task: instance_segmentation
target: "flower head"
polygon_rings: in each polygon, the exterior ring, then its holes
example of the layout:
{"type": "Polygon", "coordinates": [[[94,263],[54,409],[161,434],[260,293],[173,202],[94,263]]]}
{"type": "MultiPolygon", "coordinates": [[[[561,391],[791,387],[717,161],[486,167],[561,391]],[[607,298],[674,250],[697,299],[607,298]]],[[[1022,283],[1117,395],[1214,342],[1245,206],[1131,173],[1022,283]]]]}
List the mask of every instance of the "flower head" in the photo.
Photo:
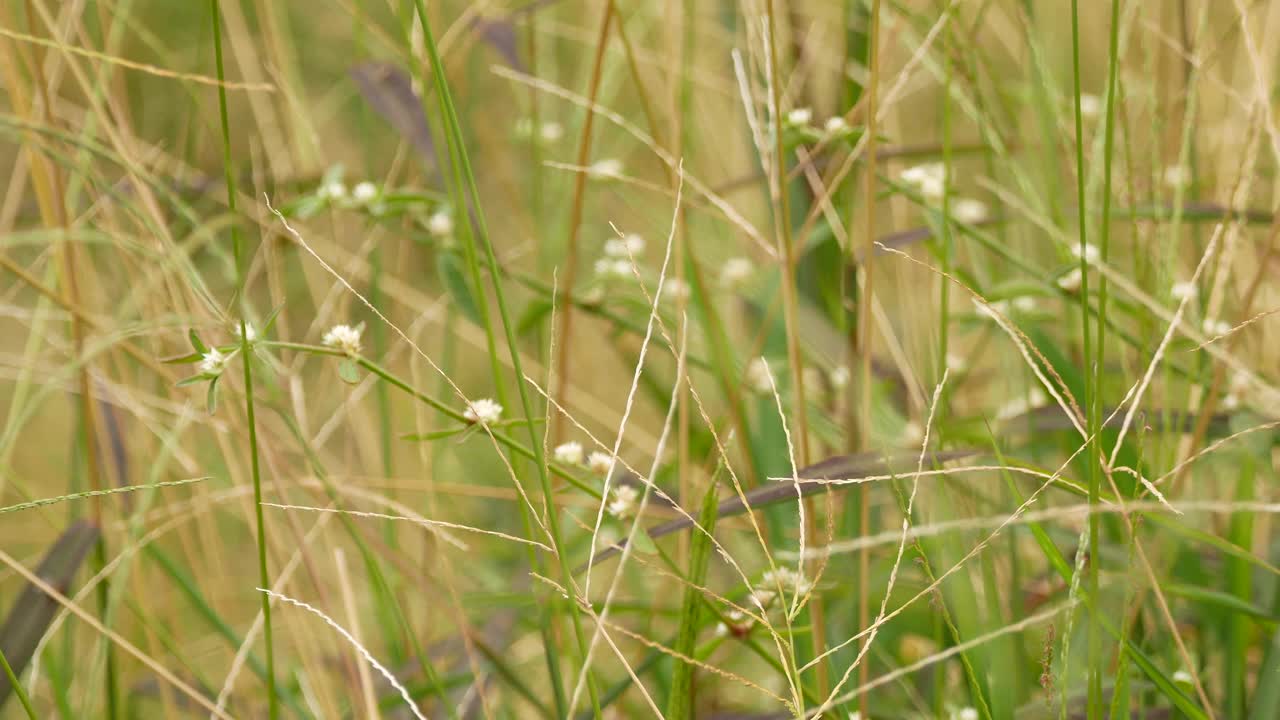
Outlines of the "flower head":
{"type": "Polygon", "coordinates": [[[1089,94],[1081,94],[1079,100],[1080,111],[1083,118],[1088,119],[1096,118],[1100,113],[1102,109],[1102,101],[1097,95],[1089,94]]]}
{"type": "Polygon", "coordinates": [[[828,118],[824,125],[824,129],[828,134],[833,135],[841,134],[847,131],[849,126],[846,120],[841,116],[833,116],[828,118]]]}
{"type": "Polygon", "coordinates": [[[979,720],[980,716],[977,710],[971,707],[966,707],[959,710],[955,715],[956,720],[979,720]]]}
{"type": "Polygon", "coordinates": [[[454,222],[452,217],[446,210],[438,210],[429,217],[427,223],[428,231],[434,236],[442,238],[452,236],[454,229],[454,222]]]}
{"type": "Polygon", "coordinates": [[[1191,178],[1190,173],[1186,167],[1181,165],[1173,165],[1165,168],[1163,172],[1163,180],[1165,184],[1172,188],[1184,187],[1190,184],[1191,178]]]}
{"type": "Polygon", "coordinates": [[[363,329],[363,325],[353,327],[345,324],[338,324],[329,329],[322,338],[322,343],[326,346],[333,347],[340,350],[349,356],[358,355],[361,351],[361,337],[363,329]]]}
{"type": "Polygon", "coordinates": [[[678,278],[667,278],[664,283],[663,289],[663,293],[666,298],[674,301],[678,301],[689,298],[691,291],[688,283],[678,278]]]}
{"type": "Polygon", "coordinates": [[[1074,267],[1056,280],[1059,287],[1069,292],[1075,292],[1080,289],[1082,282],[1082,274],[1080,268],[1074,267]]]}
{"type": "Polygon", "coordinates": [[[942,197],[945,192],[946,180],[945,166],[941,163],[934,162],[908,167],[901,173],[900,178],[903,182],[915,186],[920,193],[929,199],[937,199],[942,197]]]}
{"type": "Polygon", "coordinates": [[[341,181],[332,181],[324,184],[319,188],[319,196],[326,199],[335,200],[344,199],[347,195],[347,188],[341,181]]]}
{"type": "Polygon", "coordinates": [[[1189,685],[1193,684],[1193,679],[1190,673],[1183,669],[1180,669],[1174,673],[1172,678],[1175,683],[1189,685]]]}
{"type": "Polygon", "coordinates": [[[583,446],[579,442],[571,441],[558,445],[553,452],[556,461],[565,464],[574,465],[578,465],[583,462],[584,454],[583,446]]]}
{"type": "Polygon", "coordinates": [[[465,419],[473,423],[489,424],[499,421],[504,408],[492,399],[482,398],[469,402],[463,414],[465,419]]]}
{"type": "Polygon", "coordinates": [[[1080,244],[1075,244],[1071,245],[1071,251],[1074,256],[1079,258],[1083,255],[1085,262],[1090,265],[1096,264],[1100,259],[1101,253],[1097,247],[1089,243],[1085,243],[1082,250],[1080,244]]]}
{"type": "Polygon", "coordinates": [[[620,177],[623,171],[623,164],[618,159],[604,159],[596,162],[587,168],[587,174],[596,179],[615,178],[620,177]]]}
{"type": "Polygon", "coordinates": [[[597,275],[608,277],[610,276],[622,278],[626,278],[632,275],[631,265],[630,261],[626,259],[610,258],[601,258],[595,261],[594,269],[597,275]]]}
{"type": "Polygon", "coordinates": [[[957,200],[952,206],[952,216],[959,222],[965,224],[976,224],[986,219],[988,215],[988,209],[985,203],[975,199],[967,198],[963,198],[957,200]]]}
{"type": "MultiPolygon", "coordinates": [[[[257,335],[254,326],[246,321],[243,326],[244,330],[244,339],[251,343],[257,339],[257,335]]],[[[241,337],[241,325],[237,322],[232,329],[237,338],[241,337]]]]}
{"type": "Polygon", "coordinates": [[[725,289],[735,289],[740,287],[750,278],[754,271],[754,264],[746,257],[735,257],[726,260],[721,270],[720,283],[725,289]]]}
{"type": "Polygon", "coordinates": [[[607,507],[609,514],[619,518],[624,518],[632,513],[639,495],[638,491],[630,485],[618,485],[613,487],[610,494],[611,500],[607,507]]]}
{"type": "Polygon", "coordinates": [[[765,393],[771,392],[774,386],[772,373],[766,360],[762,357],[755,357],[750,360],[745,371],[745,379],[749,387],[756,392],[765,393]]]}
{"type": "Polygon", "coordinates": [[[812,588],[812,583],[802,574],[786,566],[780,566],[775,570],[769,570],[763,574],[761,584],[765,589],[776,589],[780,586],[784,591],[788,591],[798,594],[803,594],[812,588]]]}
{"type": "Polygon", "coordinates": [[[1177,282],[1171,288],[1171,295],[1173,299],[1180,301],[1189,298],[1194,298],[1198,293],[1198,287],[1193,283],[1188,281],[1186,282],[1177,282]]]}
{"type": "Polygon", "coordinates": [[[211,348],[208,352],[204,353],[198,365],[200,373],[207,376],[214,377],[221,375],[230,357],[215,348],[211,348]]]}
{"type": "Polygon", "coordinates": [[[545,122],[540,129],[540,136],[543,141],[548,142],[555,142],[561,139],[564,134],[564,128],[559,122],[545,122]]]}
{"type": "Polygon", "coordinates": [[[812,120],[813,114],[811,109],[806,107],[791,109],[787,114],[786,119],[788,124],[796,126],[808,126],[812,120]]]}
{"type": "Polygon", "coordinates": [[[832,369],[829,373],[828,378],[833,388],[838,389],[842,389],[846,387],[850,381],[851,375],[849,368],[843,364],[832,369]]]}
{"type": "Polygon", "coordinates": [[[588,455],[587,462],[588,468],[592,471],[599,474],[604,474],[609,471],[613,463],[613,457],[610,453],[599,451],[593,451],[588,455]]]}
{"type": "Polygon", "coordinates": [[[374,200],[378,194],[378,187],[373,182],[367,181],[363,181],[356,185],[352,191],[352,196],[355,201],[362,204],[366,204],[374,200]]]}
{"type": "Polygon", "coordinates": [[[620,238],[609,239],[604,246],[604,254],[609,257],[616,258],[628,258],[642,254],[645,247],[645,241],[640,235],[632,233],[620,238]]]}
{"type": "Polygon", "coordinates": [[[1224,321],[1207,317],[1202,324],[1202,329],[1205,334],[1212,336],[1220,336],[1225,335],[1231,332],[1231,325],[1224,321]]]}

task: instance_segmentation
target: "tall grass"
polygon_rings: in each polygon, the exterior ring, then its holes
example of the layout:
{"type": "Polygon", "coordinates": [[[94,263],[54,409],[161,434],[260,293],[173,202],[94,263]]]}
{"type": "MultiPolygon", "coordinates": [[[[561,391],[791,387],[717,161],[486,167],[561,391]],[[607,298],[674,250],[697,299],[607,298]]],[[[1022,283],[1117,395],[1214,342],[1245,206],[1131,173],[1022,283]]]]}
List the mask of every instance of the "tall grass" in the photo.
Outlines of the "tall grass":
{"type": "Polygon", "coordinates": [[[804,2],[492,3],[56,3],[37,0],[0,7],[0,268],[9,341],[0,351],[0,514],[9,530],[0,557],[0,717],[38,717],[1043,718],[1162,717],[1262,720],[1280,716],[1280,562],[1275,545],[1277,219],[1270,66],[1280,25],[1263,3],[804,2]]]}

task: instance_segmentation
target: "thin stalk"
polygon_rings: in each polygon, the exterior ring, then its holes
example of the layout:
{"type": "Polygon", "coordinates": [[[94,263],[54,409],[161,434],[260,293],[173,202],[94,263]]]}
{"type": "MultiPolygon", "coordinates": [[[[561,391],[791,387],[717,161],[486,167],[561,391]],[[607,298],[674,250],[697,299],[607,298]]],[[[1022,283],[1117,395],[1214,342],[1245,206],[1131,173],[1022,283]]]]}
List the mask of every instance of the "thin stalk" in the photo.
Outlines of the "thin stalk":
{"type": "MultiPolygon", "coordinates": [[[[865,244],[862,255],[862,278],[859,284],[857,332],[857,349],[860,359],[858,390],[859,394],[857,425],[860,438],[860,449],[867,450],[871,448],[872,392],[871,356],[873,284],[875,256],[875,212],[877,169],[877,122],[880,63],[879,55],[880,43],[879,33],[881,8],[881,0],[871,0],[870,26],[868,30],[869,56],[869,73],[866,97],[866,116],[867,136],[864,196],[865,244]]],[[[870,588],[870,548],[865,548],[859,553],[858,627],[867,628],[870,606],[868,593],[870,588]]],[[[870,485],[859,486],[859,532],[870,533],[870,485]]],[[[859,698],[859,711],[863,717],[870,717],[868,697],[864,692],[859,698]]],[[[862,663],[859,668],[859,685],[865,685],[869,677],[869,663],[862,663]]],[[[850,251],[856,261],[851,242],[850,251]]]]}
{"type": "MultiPolygon", "coordinates": [[[[572,592],[574,586],[571,567],[563,543],[560,520],[543,445],[537,429],[531,421],[536,416],[524,372],[518,344],[502,284],[499,280],[500,272],[496,255],[487,227],[479,193],[464,142],[463,134],[427,15],[424,0],[415,1],[434,75],[435,84],[447,128],[447,135],[456,168],[465,182],[464,189],[470,198],[476,233],[475,244],[482,244],[498,311],[504,333],[524,417],[527,421],[531,444],[542,490],[548,528],[559,565],[564,588],[572,592]]],[[[579,657],[586,658],[586,649],[577,601],[571,600],[568,604],[579,657]]],[[[587,670],[587,684],[594,715],[600,717],[599,699],[594,674],[587,670]]],[[[467,252],[473,278],[479,278],[478,263],[474,252],[467,252]]],[[[486,331],[491,334],[493,328],[487,324],[486,331]]]]}
{"type": "MultiPolygon", "coordinates": [[[[576,277],[580,228],[585,206],[585,188],[588,177],[586,172],[577,172],[574,178],[574,188],[568,236],[559,323],[556,346],[559,350],[556,373],[553,379],[555,386],[551,388],[552,397],[558,397],[561,405],[568,408],[568,394],[570,372],[573,305],[567,300],[573,289],[576,277]]],[[[596,44],[584,121],[578,148],[577,161],[580,168],[586,166],[590,156],[592,131],[595,117],[594,108],[603,70],[604,54],[611,23],[615,15],[614,3],[610,2],[605,7],[596,44]]],[[[559,442],[563,436],[564,413],[554,413],[551,436],[552,442],[559,442]]]]}
{"type": "MultiPolygon", "coordinates": [[[[271,588],[267,562],[267,542],[263,508],[252,372],[252,355],[244,312],[240,311],[240,351],[243,376],[254,499],[259,579],[260,587],[271,588]]],[[[219,0],[210,0],[211,21],[213,33],[218,90],[219,110],[222,135],[224,180],[226,184],[228,208],[232,215],[236,214],[236,180],[232,165],[229,119],[227,105],[221,35],[219,0]]],[[[279,704],[275,686],[275,663],[270,598],[266,593],[257,593],[261,598],[261,609],[263,616],[263,637],[266,655],[266,683],[269,719],[276,720],[279,716],[279,704]]],[[[246,281],[242,243],[237,225],[233,223],[230,228],[237,276],[237,298],[243,307],[246,281]]]]}
{"type": "Polygon", "coordinates": [[[36,720],[37,716],[24,689],[21,685],[9,662],[2,651],[0,651],[0,663],[14,693],[17,697],[28,717],[32,720],[36,720]]]}
{"type": "MultiPolygon", "coordinates": [[[[1116,87],[1118,83],[1120,0],[1112,0],[1106,114],[1104,131],[1102,213],[1099,238],[1100,262],[1105,264],[1108,260],[1112,201],[1112,158],[1114,151],[1116,87]]],[[[1091,505],[1098,504],[1101,484],[1101,447],[1096,439],[1102,420],[1102,380],[1105,361],[1107,288],[1106,274],[1099,273],[1097,341],[1092,370],[1094,377],[1089,408],[1089,433],[1095,439],[1090,448],[1091,459],[1089,476],[1091,505]]],[[[1101,632],[1096,616],[1090,613],[1089,653],[1088,717],[1092,720],[1103,717],[1106,706],[1102,691],[1102,669],[1101,632]]],[[[1088,564],[1090,596],[1098,599],[1100,562],[1100,514],[1091,512],[1089,520],[1090,551],[1092,555],[1088,564]]]]}
{"type": "MultiPolygon", "coordinates": [[[[792,413],[798,434],[798,458],[792,458],[799,466],[807,466],[809,462],[809,442],[808,419],[803,380],[803,358],[800,347],[795,275],[797,259],[794,244],[785,149],[782,130],[783,116],[781,97],[783,81],[779,60],[775,3],[769,0],[767,7],[769,65],[771,72],[770,86],[772,94],[774,136],[775,212],[775,225],[783,258],[781,281],[787,352],[792,378],[792,413]]],[[[814,658],[825,655],[825,629],[823,605],[820,592],[811,596],[809,607],[812,630],[812,650],[814,658]]],[[[809,538],[817,537],[817,525],[814,499],[810,497],[804,500],[806,525],[801,531],[809,538]]],[[[828,663],[824,659],[818,663],[816,676],[820,695],[826,695],[829,687],[828,663]]],[[[821,561],[814,561],[813,566],[819,566],[821,561]]]]}
{"type": "MultiPolygon", "coordinates": [[[[1072,67],[1075,99],[1073,104],[1076,140],[1075,146],[1080,274],[1081,331],[1084,363],[1084,403],[1088,409],[1088,428],[1091,438],[1096,436],[1096,417],[1093,411],[1095,390],[1094,385],[1099,376],[1091,370],[1095,362],[1089,328],[1089,254],[1087,250],[1086,169],[1084,161],[1083,117],[1080,105],[1081,87],[1080,56],[1080,40],[1078,0],[1072,0],[1072,67]]],[[[1091,612],[1088,633],[1088,719],[1093,720],[1099,717],[1102,706],[1100,661],[1101,657],[1099,619],[1091,612]]],[[[1089,597],[1097,598],[1097,576],[1099,515],[1091,510],[1089,518],[1089,551],[1093,555],[1087,569],[1086,587],[1089,597]]],[[[1088,454],[1088,475],[1089,502],[1092,507],[1099,502],[1100,480],[1098,469],[1100,451],[1096,442],[1091,442],[1088,454]]]]}

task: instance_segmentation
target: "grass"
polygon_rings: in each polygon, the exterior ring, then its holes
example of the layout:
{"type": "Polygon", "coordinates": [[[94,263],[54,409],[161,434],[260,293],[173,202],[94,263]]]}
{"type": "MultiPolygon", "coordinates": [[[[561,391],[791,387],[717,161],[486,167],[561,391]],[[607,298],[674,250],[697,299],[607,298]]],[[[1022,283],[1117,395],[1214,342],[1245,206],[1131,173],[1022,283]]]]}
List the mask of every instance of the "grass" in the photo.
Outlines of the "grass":
{"type": "Polygon", "coordinates": [[[1277,21],[1249,3],[1063,3],[870,0],[646,3],[351,2],[323,5],[132,1],[65,6],[34,0],[0,8],[0,273],[9,338],[0,355],[0,542],[0,717],[438,717],[1047,718],[1160,717],[1262,720],[1280,716],[1280,561],[1274,537],[1277,438],[1275,129],[1267,64],[1277,21]]]}

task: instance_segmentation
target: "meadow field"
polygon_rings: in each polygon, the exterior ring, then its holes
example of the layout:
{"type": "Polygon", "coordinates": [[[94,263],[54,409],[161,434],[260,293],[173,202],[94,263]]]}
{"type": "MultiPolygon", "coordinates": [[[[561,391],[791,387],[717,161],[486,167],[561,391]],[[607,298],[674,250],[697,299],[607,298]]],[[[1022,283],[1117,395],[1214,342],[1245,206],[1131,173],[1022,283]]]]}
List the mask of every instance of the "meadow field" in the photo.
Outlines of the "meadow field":
{"type": "Polygon", "coordinates": [[[0,718],[770,719],[1280,720],[1280,554],[1276,462],[1280,426],[1279,3],[1252,0],[7,0],[0,10],[0,323],[0,490],[0,718]]]}

